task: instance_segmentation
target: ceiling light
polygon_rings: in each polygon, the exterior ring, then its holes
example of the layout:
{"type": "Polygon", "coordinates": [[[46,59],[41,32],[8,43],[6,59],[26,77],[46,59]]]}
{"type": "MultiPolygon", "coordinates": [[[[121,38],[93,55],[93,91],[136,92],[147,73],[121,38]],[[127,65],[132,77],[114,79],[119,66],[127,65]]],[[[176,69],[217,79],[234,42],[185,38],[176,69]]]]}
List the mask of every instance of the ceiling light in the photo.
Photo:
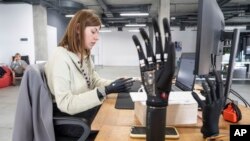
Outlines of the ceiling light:
{"type": "Polygon", "coordinates": [[[150,14],[148,13],[121,13],[120,16],[148,16],[150,14]]]}
{"type": "Polygon", "coordinates": [[[147,25],[145,24],[127,24],[124,26],[129,27],[142,27],[147,25]]]}
{"type": "Polygon", "coordinates": [[[133,30],[128,30],[128,32],[139,32],[139,30],[137,29],[133,30]]]}
{"type": "Polygon", "coordinates": [[[234,30],[235,28],[245,30],[246,28],[246,26],[225,26],[225,30],[234,30]]]}
{"type": "Polygon", "coordinates": [[[169,19],[174,20],[176,19],[176,17],[172,17],[169,19]]]}
{"type": "Polygon", "coordinates": [[[74,15],[65,15],[65,17],[70,18],[74,17],[74,15]]]}

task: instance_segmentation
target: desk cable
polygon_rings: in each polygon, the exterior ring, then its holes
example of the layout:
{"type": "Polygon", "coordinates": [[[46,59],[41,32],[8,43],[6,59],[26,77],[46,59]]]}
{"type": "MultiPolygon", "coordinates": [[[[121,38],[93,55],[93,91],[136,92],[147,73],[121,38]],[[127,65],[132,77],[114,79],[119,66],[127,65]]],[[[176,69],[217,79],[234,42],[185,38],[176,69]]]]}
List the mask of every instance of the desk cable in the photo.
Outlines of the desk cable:
{"type": "MultiPolygon", "coordinates": [[[[250,107],[250,105],[239,93],[232,89],[230,89],[230,92],[237,97],[244,103],[246,107],[250,107]]],[[[227,98],[230,100],[232,99],[227,98]]]]}

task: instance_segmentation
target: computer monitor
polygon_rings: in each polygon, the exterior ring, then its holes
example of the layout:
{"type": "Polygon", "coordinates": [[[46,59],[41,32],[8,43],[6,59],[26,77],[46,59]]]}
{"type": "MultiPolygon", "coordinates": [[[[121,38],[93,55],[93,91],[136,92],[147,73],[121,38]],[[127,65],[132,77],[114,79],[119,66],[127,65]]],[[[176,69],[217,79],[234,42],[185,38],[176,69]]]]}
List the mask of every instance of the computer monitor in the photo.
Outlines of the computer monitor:
{"type": "Polygon", "coordinates": [[[180,63],[177,76],[175,85],[179,88],[184,91],[191,91],[193,90],[193,86],[195,81],[195,75],[193,74],[195,61],[195,53],[182,53],[181,57],[180,58],[180,63]]]}
{"type": "MultiPolygon", "coordinates": [[[[212,57],[210,56],[216,56],[214,59],[218,59],[217,56],[220,56],[222,59],[222,49],[223,49],[220,45],[221,41],[220,40],[222,31],[224,30],[225,23],[223,14],[216,0],[199,0],[198,11],[198,20],[197,31],[196,52],[196,57],[194,74],[199,75],[204,75],[208,74],[211,69],[212,65],[212,57]]],[[[217,61],[215,65],[216,65],[216,69],[221,69],[220,65],[222,64],[218,61],[217,61]]]]}

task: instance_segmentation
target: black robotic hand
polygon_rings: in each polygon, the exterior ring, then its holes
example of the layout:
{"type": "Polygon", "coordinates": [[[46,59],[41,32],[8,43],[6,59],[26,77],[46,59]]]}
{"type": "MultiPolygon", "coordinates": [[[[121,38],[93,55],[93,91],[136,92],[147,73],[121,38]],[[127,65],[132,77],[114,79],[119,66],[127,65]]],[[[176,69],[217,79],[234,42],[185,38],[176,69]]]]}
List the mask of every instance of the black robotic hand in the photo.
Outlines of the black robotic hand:
{"type": "Polygon", "coordinates": [[[203,88],[205,92],[205,102],[200,99],[198,95],[194,92],[192,94],[195,100],[197,101],[201,108],[202,109],[203,125],[201,129],[201,133],[202,133],[204,138],[215,136],[217,136],[219,133],[219,119],[225,103],[225,96],[223,92],[223,84],[220,73],[214,70],[213,73],[213,74],[215,77],[215,82],[213,82],[206,77],[205,77],[207,84],[206,83],[202,83],[203,88]]]}
{"type": "Polygon", "coordinates": [[[132,38],[136,46],[138,52],[140,67],[142,82],[143,85],[147,94],[147,105],[159,107],[163,107],[168,105],[168,99],[170,91],[171,91],[172,79],[175,69],[175,50],[174,45],[171,40],[170,27],[166,18],[163,19],[163,23],[165,40],[165,44],[164,51],[162,46],[161,35],[157,21],[153,17],[153,21],[152,19],[154,29],[156,46],[155,53],[154,55],[153,48],[150,42],[148,35],[143,28],[140,28],[140,33],[145,43],[146,50],[147,54],[147,59],[145,56],[141,45],[136,35],[134,34],[132,38]]]}
{"type": "Polygon", "coordinates": [[[132,80],[132,78],[120,78],[116,80],[109,85],[105,87],[105,93],[107,94],[114,93],[125,92],[129,92],[130,89],[133,84],[134,80],[132,80]]]}

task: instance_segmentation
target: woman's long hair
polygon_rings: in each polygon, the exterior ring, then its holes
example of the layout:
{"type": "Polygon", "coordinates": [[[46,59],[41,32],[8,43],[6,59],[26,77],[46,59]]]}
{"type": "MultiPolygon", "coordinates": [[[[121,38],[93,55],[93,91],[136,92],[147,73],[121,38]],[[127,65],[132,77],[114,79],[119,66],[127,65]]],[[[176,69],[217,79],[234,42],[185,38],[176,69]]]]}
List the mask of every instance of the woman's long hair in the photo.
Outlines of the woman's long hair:
{"type": "Polygon", "coordinates": [[[100,19],[95,13],[93,10],[85,9],[83,10],[78,11],[70,21],[68,25],[65,33],[62,39],[59,44],[59,46],[61,46],[74,53],[77,54],[79,53],[81,56],[81,62],[82,60],[84,55],[90,55],[90,50],[86,50],[85,43],[84,45],[85,41],[84,32],[86,27],[89,26],[100,26],[101,28],[101,23],[100,19]]]}

